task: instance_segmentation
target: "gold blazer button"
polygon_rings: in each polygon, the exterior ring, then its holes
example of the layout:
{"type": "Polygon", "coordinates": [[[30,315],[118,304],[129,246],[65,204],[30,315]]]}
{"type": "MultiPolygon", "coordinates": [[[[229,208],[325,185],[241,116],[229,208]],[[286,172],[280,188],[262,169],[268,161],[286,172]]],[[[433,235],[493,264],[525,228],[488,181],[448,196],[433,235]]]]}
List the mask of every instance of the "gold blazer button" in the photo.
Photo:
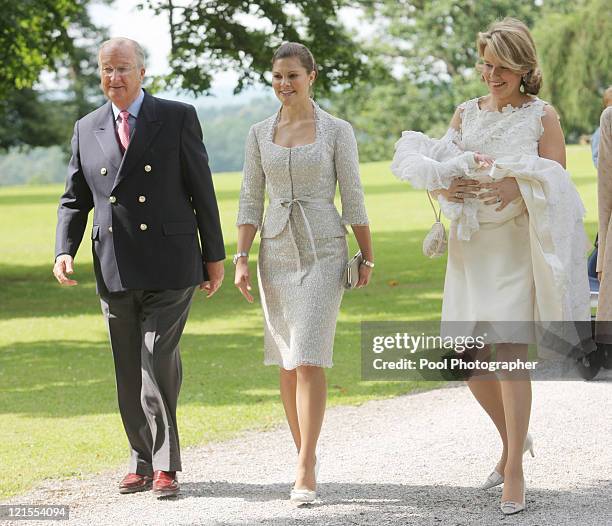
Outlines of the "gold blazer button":
{"type": "Polygon", "coordinates": [[[152,168],[151,165],[148,164],[144,166],[144,169],[146,173],[151,172],[152,168]]]}
{"type": "Polygon", "coordinates": [[[140,228],[142,231],[146,231],[148,227],[147,224],[143,224],[145,223],[141,224],[140,223],[140,228]]]}
{"type": "Polygon", "coordinates": [[[142,195],[138,197],[138,201],[141,203],[144,203],[146,201],[146,197],[143,195],[142,195]]]}
{"type": "Polygon", "coordinates": [[[106,176],[107,174],[107,169],[103,167],[103,168],[100,169],[100,173],[102,176],[106,176]]]}

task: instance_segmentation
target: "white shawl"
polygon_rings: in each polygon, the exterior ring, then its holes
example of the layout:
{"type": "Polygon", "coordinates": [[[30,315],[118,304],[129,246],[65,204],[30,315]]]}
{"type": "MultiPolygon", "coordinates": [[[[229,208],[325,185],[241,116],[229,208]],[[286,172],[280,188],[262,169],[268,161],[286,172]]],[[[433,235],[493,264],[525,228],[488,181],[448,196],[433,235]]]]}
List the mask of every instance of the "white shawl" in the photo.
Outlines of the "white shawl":
{"type": "MultiPolygon", "coordinates": [[[[553,277],[555,297],[559,297],[561,320],[590,320],[590,297],[586,259],[586,253],[589,247],[583,224],[585,209],[568,172],[558,162],[532,155],[517,155],[497,158],[488,175],[494,179],[515,177],[529,214],[532,260],[544,261],[546,265],[534,265],[534,278],[537,283],[550,283],[550,276],[545,275],[546,269],[553,277]]],[[[432,139],[419,132],[404,132],[397,143],[391,170],[396,177],[409,182],[416,188],[425,188],[429,190],[447,189],[455,177],[469,176],[476,167],[472,152],[463,152],[456,144],[457,132],[451,129],[440,140],[432,139]]],[[[467,200],[463,203],[452,203],[439,196],[441,210],[447,218],[457,222],[457,237],[466,242],[479,227],[477,216],[479,204],[476,200],[467,200]]]]}

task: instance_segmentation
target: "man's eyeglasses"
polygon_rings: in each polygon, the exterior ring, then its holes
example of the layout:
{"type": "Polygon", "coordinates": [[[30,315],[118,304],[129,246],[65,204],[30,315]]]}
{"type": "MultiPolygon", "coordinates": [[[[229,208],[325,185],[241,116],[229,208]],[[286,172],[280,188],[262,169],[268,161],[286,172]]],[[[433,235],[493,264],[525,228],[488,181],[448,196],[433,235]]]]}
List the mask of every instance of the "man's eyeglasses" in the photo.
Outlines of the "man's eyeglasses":
{"type": "Polygon", "coordinates": [[[122,76],[125,75],[134,69],[134,66],[126,66],[124,67],[119,67],[115,68],[109,67],[105,67],[101,69],[102,74],[107,77],[111,77],[115,72],[118,76],[122,76]]]}

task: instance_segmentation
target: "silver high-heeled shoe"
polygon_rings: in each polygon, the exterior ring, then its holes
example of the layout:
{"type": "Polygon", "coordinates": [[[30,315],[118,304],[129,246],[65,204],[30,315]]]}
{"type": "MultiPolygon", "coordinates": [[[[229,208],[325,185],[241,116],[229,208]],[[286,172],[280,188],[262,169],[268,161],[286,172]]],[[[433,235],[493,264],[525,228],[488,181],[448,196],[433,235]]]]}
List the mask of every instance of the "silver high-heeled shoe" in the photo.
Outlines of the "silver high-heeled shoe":
{"type": "Polygon", "coordinates": [[[506,501],[502,501],[500,505],[500,509],[504,515],[512,515],[518,513],[526,509],[525,488],[525,483],[523,479],[522,502],[506,501]]]}
{"type": "Polygon", "coordinates": [[[479,487],[484,490],[500,485],[504,482],[504,476],[494,469],[488,476],[484,483],[479,487]]]}
{"type": "Polygon", "coordinates": [[[299,506],[313,503],[316,499],[316,491],[307,489],[298,489],[292,488],[290,495],[290,501],[295,504],[299,506]]]}
{"type": "MultiPolygon", "coordinates": [[[[290,493],[290,501],[295,504],[299,506],[313,503],[316,499],[316,491],[307,489],[297,489],[294,487],[290,493]]],[[[319,455],[317,454],[315,458],[315,479],[318,479],[319,467],[320,469],[319,455]]]]}
{"type": "MultiPolygon", "coordinates": [[[[480,488],[484,490],[500,485],[504,482],[504,476],[495,469],[489,474],[486,480],[481,486],[480,488]]],[[[525,440],[524,446],[523,453],[529,451],[532,457],[535,457],[533,445],[533,437],[528,433],[525,440]]]]}

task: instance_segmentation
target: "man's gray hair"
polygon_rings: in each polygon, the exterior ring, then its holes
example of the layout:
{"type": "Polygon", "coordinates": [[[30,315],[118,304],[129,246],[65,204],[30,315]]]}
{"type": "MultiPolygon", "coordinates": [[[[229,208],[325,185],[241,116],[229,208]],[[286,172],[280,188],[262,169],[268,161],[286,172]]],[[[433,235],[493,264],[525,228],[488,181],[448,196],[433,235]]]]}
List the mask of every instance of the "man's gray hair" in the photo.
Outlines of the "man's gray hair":
{"type": "Polygon", "coordinates": [[[99,57],[101,52],[107,47],[112,46],[118,46],[127,44],[132,46],[133,50],[134,50],[137,62],[137,67],[141,68],[145,68],[145,54],[144,50],[140,44],[136,41],[125,37],[115,37],[108,40],[104,41],[101,45],[99,49],[98,56],[98,63],[100,63],[99,57]]]}

